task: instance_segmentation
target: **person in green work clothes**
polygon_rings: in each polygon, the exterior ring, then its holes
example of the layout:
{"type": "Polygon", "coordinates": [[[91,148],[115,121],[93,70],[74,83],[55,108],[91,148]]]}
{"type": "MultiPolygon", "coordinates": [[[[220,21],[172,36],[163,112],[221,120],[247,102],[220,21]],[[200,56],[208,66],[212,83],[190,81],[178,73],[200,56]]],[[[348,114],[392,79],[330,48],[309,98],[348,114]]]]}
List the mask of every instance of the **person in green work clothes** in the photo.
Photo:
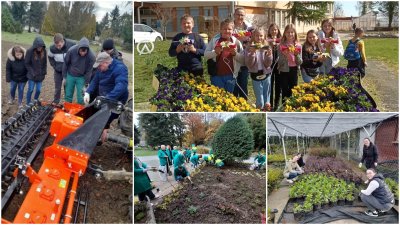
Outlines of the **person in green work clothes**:
{"type": "Polygon", "coordinates": [[[193,154],[190,159],[191,164],[192,162],[192,167],[195,168],[198,166],[199,156],[200,155],[197,155],[194,151],[193,154]]]}
{"type": "Polygon", "coordinates": [[[197,153],[197,148],[195,144],[192,144],[192,153],[195,154],[197,153]]]}
{"type": "Polygon", "coordinates": [[[172,152],[172,157],[174,163],[175,161],[174,159],[175,157],[179,152],[179,151],[177,146],[174,146],[172,152]]]}
{"type": "Polygon", "coordinates": [[[179,165],[181,166],[175,167],[174,172],[174,176],[175,180],[179,182],[179,181],[183,181],[186,177],[187,178],[191,181],[190,176],[189,178],[190,174],[187,170],[183,165],[179,165]]]}
{"type": "Polygon", "coordinates": [[[168,158],[169,158],[166,150],[166,146],[165,145],[161,145],[161,147],[158,151],[158,156],[160,163],[159,169],[160,175],[161,180],[163,181],[167,181],[168,179],[168,175],[170,172],[168,161],[169,161],[168,158]]]}
{"type": "Polygon", "coordinates": [[[178,168],[176,167],[183,165],[185,162],[185,158],[183,154],[184,153],[180,153],[178,152],[175,156],[173,160],[173,161],[174,168],[178,168]]]}
{"type": "Polygon", "coordinates": [[[135,156],[134,157],[134,195],[138,195],[139,201],[147,201],[146,195],[147,196],[148,196],[150,200],[151,200],[155,199],[159,197],[158,195],[154,195],[152,191],[152,188],[149,177],[147,173],[148,169],[146,163],[142,162],[135,156]]]}
{"type": "Polygon", "coordinates": [[[215,162],[215,164],[218,168],[222,168],[224,165],[223,161],[221,159],[217,159],[215,162]]]}
{"type": "Polygon", "coordinates": [[[185,152],[186,163],[189,163],[191,156],[192,152],[191,151],[187,146],[185,152]]]}
{"type": "Polygon", "coordinates": [[[262,169],[265,165],[266,158],[265,155],[261,154],[261,152],[258,152],[258,154],[255,158],[254,161],[255,167],[256,165],[255,169],[262,169]]]}

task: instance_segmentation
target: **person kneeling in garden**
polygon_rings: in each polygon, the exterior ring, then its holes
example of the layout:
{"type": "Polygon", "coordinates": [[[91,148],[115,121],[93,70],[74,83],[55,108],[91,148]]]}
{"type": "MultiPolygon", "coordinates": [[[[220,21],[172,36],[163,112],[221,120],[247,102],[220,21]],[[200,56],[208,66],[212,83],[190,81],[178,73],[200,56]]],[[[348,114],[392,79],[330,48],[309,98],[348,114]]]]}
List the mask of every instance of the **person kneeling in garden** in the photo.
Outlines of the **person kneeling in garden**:
{"type": "Polygon", "coordinates": [[[187,170],[183,165],[179,165],[181,166],[175,167],[174,172],[174,176],[176,181],[182,181],[186,178],[188,178],[190,181],[190,174],[187,170]]]}
{"type": "Polygon", "coordinates": [[[195,168],[198,166],[199,159],[199,155],[198,155],[194,152],[193,156],[191,156],[190,161],[192,163],[192,167],[195,168]]]}
{"type": "Polygon", "coordinates": [[[383,214],[384,212],[388,211],[393,207],[394,203],[394,196],[385,182],[383,177],[381,174],[377,174],[376,170],[370,167],[366,172],[368,179],[368,186],[366,190],[361,190],[360,196],[361,200],[369,209],[364,213],[369,216],[376,217],[383,214]]]}
{"type": "Polygon", "coordinates": [[[223,161],[221,159],[217,159],[215,162],[215,164],[218,168],[222,168],[224,165],[223,161]]]}
{"type": "Polygon", "coordinates": [[[295,154],[292,159],[287,162],[284,171],[284,176],[286,179],[288,183],[294,183],[292,182],[296,180],[296,177],[303,173],[303,171],[297,162],[299,158],[297,154],[295,154]]]}
{"type": "Polygon", "coordinates": [[[259,170],[263,168],[265,165],[266,160],[266,156],[262,154],[260,153],[262,152],[258,152],[258,155],[256,156],[254,160],[255,168],[254,168],[255,170],[259,169],[259,170]]]}

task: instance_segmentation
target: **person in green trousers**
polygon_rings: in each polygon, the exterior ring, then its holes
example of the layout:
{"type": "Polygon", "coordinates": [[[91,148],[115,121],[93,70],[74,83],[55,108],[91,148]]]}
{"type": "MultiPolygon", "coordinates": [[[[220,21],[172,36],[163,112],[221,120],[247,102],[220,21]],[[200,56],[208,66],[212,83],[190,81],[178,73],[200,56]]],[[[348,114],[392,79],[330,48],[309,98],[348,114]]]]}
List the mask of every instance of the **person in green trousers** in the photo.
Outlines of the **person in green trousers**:
{"type": "Polygon", "coordinates": [[[62,73],[64,79],[63,84],[65,83],[65,101],[71,103],[73,100],[73,98],[75,87],[77,91],[76,95],[78,104],[84,105],[83,93],[85,92],[83,88],[89,84],[93,68],[95,61],[95,57],[94,53],[90,50],[89,45],[89,40],[86,38],[82,38],[77,45],[72,46],[67,52],[64,61],[62,73]]]}
{"type": "Polygon", "coordinates": [[[139,201],[147,201],[146,195],[147,196],[148,196],[150,200],[152,200],[156,198],[158,198],[158,196],[153,194],[152,189],[152,188],[149,177],[147,173],[148,169],[146,163],[142,162],[135,156],[134,159],[134,195],[138,195],[139,201]]]}

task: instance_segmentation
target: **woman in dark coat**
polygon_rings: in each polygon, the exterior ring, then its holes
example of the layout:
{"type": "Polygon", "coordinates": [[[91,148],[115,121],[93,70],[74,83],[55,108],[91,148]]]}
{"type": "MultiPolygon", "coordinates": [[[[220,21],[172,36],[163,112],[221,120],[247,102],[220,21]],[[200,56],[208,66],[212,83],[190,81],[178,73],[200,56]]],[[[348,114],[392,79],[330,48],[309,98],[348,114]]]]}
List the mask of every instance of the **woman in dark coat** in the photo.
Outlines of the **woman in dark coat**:
{"type": "Polygon", "coordinates": [[[42,38],[39,36],[35,38],[35,39],[31,48],[28,49],[25,59],[25,65],[28,71],[27,78],[28,76],[28,85],[27,100],[27,104],[29,104],[31,100],[31,97],[36,85],[36,92],[35,90],[34,100],[38,100],[41,90],[42,82],[45,78],[47,71],[47,58],[46,47],[44,42],[42,38]]]}
{"type": "Polygon", "coordinates": [[[16,90],[18,89],[18,103],[19,107],[22,107],[23,95],[24,90],[27,80],[28,80],[27,75],[27,71],[24,60],[26,54],[26,50],[20,46],[14,46],[8,51],[7,55],[8,57],[6,65],[6,82],[10,84],[10,95],[9,104],[13,104],[15,97],[16,90]]]}
{"type": "Polygon", "coordinates": [[[375,168],[377,166],[378,158],[378,151],[375,145],[371,142],[369,138],[365,138],[364,140],[363,153],[361,161],[359,165],[360,168],[364,162],[367,169],[371,168],[375,168]]]}

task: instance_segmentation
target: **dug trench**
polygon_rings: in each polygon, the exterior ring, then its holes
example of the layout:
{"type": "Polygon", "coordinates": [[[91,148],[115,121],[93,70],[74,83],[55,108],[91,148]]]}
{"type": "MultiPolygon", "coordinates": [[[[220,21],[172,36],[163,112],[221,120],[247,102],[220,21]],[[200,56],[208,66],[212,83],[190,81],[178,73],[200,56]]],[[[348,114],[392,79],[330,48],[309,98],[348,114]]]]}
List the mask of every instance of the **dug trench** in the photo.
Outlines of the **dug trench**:
{"type": "MultiPolygon", "coordinates": [[[[132,205],[132,183],[128,181],[107,181],[103,179],[97,180],[92,174],[86,173],[79,178],[78,191],[85,187],[89,192],[89,197],[86,223],[110,223],[123,224],[132,223],[130,212],[132,205]]],[[[128,172],[132,172],[132,157],[129,153],[125,153],[120,145],[111,143],[105,143],[96,147],[91,155],[90,162],[101,166],[103,170],[120,170],[124,169],[128,172]]],[[[2,109],[2,123],[10,117],[14,115],[18,110],[17,104],[11,105],[7,104],[9,86],[5,81],[5,66],[7,58],[6,53],[8,49],[13,45],[9,42],[2,41],[2,75],[1,79],[2,93],[1,103],[2,109]]],[[[19,209],[30,186],[27,180],[21,189],[23,193],[22,195],[16,194],[2,213],[2,217],[10,221],[12,221],[19,209]]],[[[46,78],[43,82],[42,92],[40,98],[47,102],[53,99],[54,86],[53,75],[53,71],[49,63],[46,78]]],[[[53,139],[49,137],[45,145],[32,165],[34,169],[38,171],[43,161],[43,149],[53,143],[53,139]]],[[[83,209],[81,206],[79,215],[78,222],[83,222],[83,209]]],[[[110,127],[113,129],[118,130],[115,120],[110,127]]],[[[26,94],[27,88],[26,85],[24,94],[26,94]]],[[[30,46],[23,46],[27,48],[30,46]]],[[[75,208],[73,214],[75,214],[75,208]]]]}
{"type": "Polygon", "coordinates": [[[244,167],[231,166],[221,169],[211,166],[205,166],[197,173],[192,177],[193,185],[186,181],[173,192],[164,198],[162,202],[155,207],[155,216],[157,223],[256,223],[262,223],[262,218],[266,210],[266,176],[265,171],[251,171],[244,167]]]}

